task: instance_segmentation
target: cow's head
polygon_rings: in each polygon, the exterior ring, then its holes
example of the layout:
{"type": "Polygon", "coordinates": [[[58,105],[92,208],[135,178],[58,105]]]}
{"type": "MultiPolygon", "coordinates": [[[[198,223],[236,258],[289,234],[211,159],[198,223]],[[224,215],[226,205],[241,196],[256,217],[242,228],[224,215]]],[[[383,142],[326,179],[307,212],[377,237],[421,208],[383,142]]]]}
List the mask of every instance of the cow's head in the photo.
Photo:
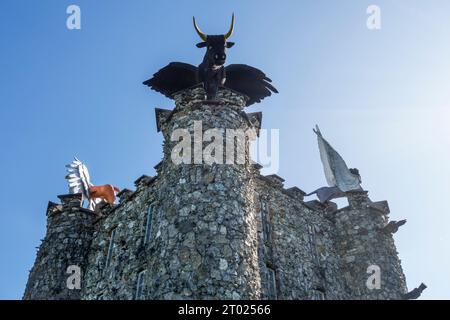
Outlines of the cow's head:
{"type": "Polygon", "coordinates": [[[197,25],[194,16],[193,19],[194,27],[200,38],[204,41],[197,44],[196,46],[199,48],[207,47],[207,51],[205,57],[207,57],[209,61],[211,61],[213,65],[217,66],[221,66],[225,63],[226,57],[226,48],[230,48],[235,44],[232,42],[228,42],[227,40],[232,34],[234,26],[234,15],[233,13],[229,31],[223,35],[207,35],[201,31],[197,25]]]}

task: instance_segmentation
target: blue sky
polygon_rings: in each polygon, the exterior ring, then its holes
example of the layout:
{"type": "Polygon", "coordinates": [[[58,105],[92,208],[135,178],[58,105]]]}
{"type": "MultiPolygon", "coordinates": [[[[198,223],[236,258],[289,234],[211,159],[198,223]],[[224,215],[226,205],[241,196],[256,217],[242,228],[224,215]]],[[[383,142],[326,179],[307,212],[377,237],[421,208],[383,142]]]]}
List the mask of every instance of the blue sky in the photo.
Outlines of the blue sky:
{"type": "Polygon", "coordinates": [[[236,13],[236,25],[232,40],[237,43],[228,53],[228,63],[245,63],[264,69],[281,93],[251,107],[247,111],[263,111],[263,127],[280,129],[280,175],[286,179],[285,186],[297,186],[308,192],[326,184],[312,127],[317,123],[328,140],[342,155],[349,166],[359,168],[365,188],[373,201],[389,200],[392,220],[406,218],[409,222],[394,236],[410,290],[424,281],[429,287],[421,297],[427,299],[450,299],[449,214],[447,202],[450,191],[450,128],[448,124],[450,96],[450,4],[447,0],[298,1],[136,1],[103,0],[41,1],[4,0],[0,12],[0,135],[2,180],[0,191],[0,299],[21,299],[36,250],[45,233],[45,209],[49,200],[56,201],[56,195],[67,193],[64,165],[76,155],[88,165],[95,184],[113,183],[123,188],[133,188],[133,181],[143,174],[154,175],[153,166],[160,161],[162,138],[155,130],[154,107],[172,108],[172,102],[140,84],[171,60],[199,64],[203,51],[194,47],[198,40],[191,24],[192,15],[196,16],[201,27],[207,33],[222,33],[228,28],[231,11],[236,13]],[[66,8],[72,3],[81,6],[82,30],[67,30],[66,25],[66,8]],[[366,8],[374,3],[381,8],[381,30],[368,30],[366,8]]]}

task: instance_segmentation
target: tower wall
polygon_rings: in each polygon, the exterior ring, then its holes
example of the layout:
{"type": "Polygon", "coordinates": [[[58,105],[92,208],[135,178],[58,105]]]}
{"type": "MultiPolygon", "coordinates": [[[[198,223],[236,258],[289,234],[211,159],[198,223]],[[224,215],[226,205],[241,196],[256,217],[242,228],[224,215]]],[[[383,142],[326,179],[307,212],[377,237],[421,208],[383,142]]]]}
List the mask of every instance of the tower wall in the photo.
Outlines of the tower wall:
{"type": "Polygon", "coordinates": [[[63,204],[49,203],[47,211],[47,226],[46,235],[38,250],[37,255],[33,268],[31,269],[23,299],[30,300],[52,299],[61,300],[80,299],[81,295],[81,290],[75,288],[70,290],[67,285],[67,281],[74,271],[68,270],[68,266],[78,266],[81,271],[81,279],[87,264],[87,255],[90,248],[93,229],[92,224],[95,217],[93,212],[81,207],[81,194],[59,196],[63,204]]]}
{"type": "Polygon", "coordinates": [[[136,299],[136,291],[138,276],[140,272],[147,269],[147,257],[152,254],[148,246],[144,243],[148,209],[155,202],[152,185],[154,178],[147,176],[142,176],[136,182],[136,191],[123,190],[119,195],[119,203],[113,207],[106,205],[99,207],[100,219],[94,224],[95,230],[93,236],[91,248],[88,258],[88,263],[83,282],[82,299],[91,300],[129,300],[136,299]]]}
{"type": "Polygon", "coordinates": [[[258,213],[258,221],[260,236],[259,256],[262,273],[262,283],[264,298],[317,300],[334,299],[345,299],[350,297],[346,290],[345,282],[340,273],[342,265],[341,260],[335,248],[333,235],[335,231],[333,223],[327,218],[328,212],[324,206],[313,207],[303,201],[304,192],[297,188],[284,189],[282,179],[277,176],[259,176],[255,195],[259,200],[258,213]],[[270,272],[275,272],[276,295],[270,292],[271,284],[270,272]]]}
{"type": "MultiPolygon", "coordinates": [[[[225,129],[249,129],[254,127],[243,110],[246,98],[229,90],[220,90],[218,94],[218,103],[205,101],[203,88],[194,88],[175,96],[176,108],[169,116],[159,122],[164,135],[164,158],[158,169],[158,179],[156,183],[158,201],[153,232],[154,236],[150,245],[153,253],[149,258],[149,273],[147,278],[150,290],[149,298],[160,299],[186,298],[191,299],[257,299],[261,296],[257,246],[258,242],[255,207],[253,201],[253,184],[250,161],[248,155],[248,140],[245,144],[246,156],[244,164],[175,164],[171,159],[171,152],[178,141],[174,142],[170,138],[173,131],[178,128],[188,129],[193,135],[194,121],[202,121],[202,132],[212,128],[225,129]]],[[[210,143],[204,142],[204,147],[210,143]]]]}
{"type": "Polygon", "coordinates": [[[368,197],[366,191],[360,192],[348,192],[349,206],[338,211],[335,215],[335,224],[337,231],[336,246],[343,262],[342,276],[346,279],[351,299],[402,299],[402,295],[407,292],[405,280],[392,235],[383,233],[380,229],[384,227],[388,221],[387,217],[388,211],[387,202],[383,207],[378,203],[373,203],[368,197]],[[381,283],[379,289],[367,285],[367,281],[374,272],[373,266],[379,267],[381,283]]]}

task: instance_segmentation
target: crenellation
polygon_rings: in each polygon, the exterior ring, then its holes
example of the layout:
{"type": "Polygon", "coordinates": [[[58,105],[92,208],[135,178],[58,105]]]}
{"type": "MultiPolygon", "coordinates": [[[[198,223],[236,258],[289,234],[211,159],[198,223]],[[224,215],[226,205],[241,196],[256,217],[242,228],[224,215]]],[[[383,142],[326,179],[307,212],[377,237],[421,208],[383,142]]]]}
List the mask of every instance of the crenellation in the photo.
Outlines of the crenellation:
{"type": "Polygon", "coordinates": [[[364,209],[368,207],[371,203],[371,201],[368,196],[368,192],[366,191],[349,191],[348,193],[347,191],[347,196],[349,207],[352,209],[364,209]]]}
{"type": "Polygon", "coordinates": [[[285,192],[292,197],[300,201],[303,201],[306,194],[304,191],[297,187],[290,187],[292,188],[285,189],[285,192]]]}
{"type": "Polygon", "coordinates": [[[382,215],[387,216],[389,215],[390,211],[389,205],[387,201],[376,201],[378,202],[373,202],[369,203],[369,207],[381,213],[382,215]]]}
{"type": "Polygon", "coordinates": [[[137,189],[139,189],[144,186],[150,184],[156,178],[147,175],[143,175],[137,179],[134,183],[137,189]]]}
{"type": "Polygon", "coordinates": [[[276,174],[272,174],[272,175],[263,176],[265,177],[263,178],[267,180],[275,186],[281,188],[283,188],[284,184],[283,184],[285,180],[277,175],[276,174]]]}
{"type": "Polygon", "coordinates": [[[131,195],[132,197],[134,193],[135,192],[129,189],[124,189],[118,193],[117,196],[119,199],[119,203],[123,203],[130,199],[131,195]]]}
{"type": "Polygon", "coordinates": [[[155,118],[156,120],[157,132],[160,132],[162,127],[166,121],[168,121],[172,115],[174,111],[174,110],[163,109],[159,108],[155,108],[155,118]]]}
{"type": "Polygon", "coordinates": [[[306,206],[311,209],[318,212],[323,211],[326,209],[326,205],[321,203],[320,201],[316,200],[312,200],[304,202],[305,206],[306,206]]]}
{"type": "Polygon", "coordinates": [[[62,210],[62,205],[55,203],[49,200],[46,212],[47,217],[48,216],[62,210]]]}
{"type": "Polygon", "coordinates": [[[72,194],[58,195],[57,197],[61,200],[61,204],[62,204],[64,208],[69,207],[82,207],[82,201],[83,201],[81,192],[77,194],[72,194]]]}

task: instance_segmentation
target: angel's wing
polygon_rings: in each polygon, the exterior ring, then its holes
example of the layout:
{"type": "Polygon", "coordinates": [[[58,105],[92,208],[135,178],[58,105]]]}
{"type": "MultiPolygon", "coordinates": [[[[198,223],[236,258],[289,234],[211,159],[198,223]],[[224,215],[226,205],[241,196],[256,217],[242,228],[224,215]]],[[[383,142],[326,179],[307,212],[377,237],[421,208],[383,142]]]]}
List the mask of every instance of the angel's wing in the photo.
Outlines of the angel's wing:
{"type": "Polygon", "coordinates": [[[321,160],[323,165],[326,178],[328,185],[331,187],[337,186],[341,191],[346,192],[352,190],[357,190],[361,189],[360,182],[358,178],[350,172],[344,160],[339,154],[323,137],[317,125],[314,131],[317,135],[321,160]]]}
{"type": "Polygon", "coordinates": [[[154,74],[152,78],[147,80],[142,83],[148,86],[152,89],[163,94],[171,99],[173,94],[177,92],[188,88],[196,85],[200,82],[197,79],[197,67],[190,64],[178,62],[173,62],[171,63],[154,74]]]}
{"type": "Polygon", "coordinates": [[[75,157],[74,161],[67,165],[66,164],[67,172],[66,179],[69,185],[69,192],[72,194],[78,193],[82,193],[84,198],[88,199],[89,195],[89,187],[92,186],[90,179],[89,173],[87,167],[79,160],[75,157]]]}
{"type": "Polygon", "coordinates": [[[226,79],[224,86],[248,96],[247,106],[259,102],[266,97],[270,96],[272,93],[278,93],[277,89],[271,84],[271,81],[261,70],[244,64],[231,64],[225,68],[226,75],[226,79]]]}

